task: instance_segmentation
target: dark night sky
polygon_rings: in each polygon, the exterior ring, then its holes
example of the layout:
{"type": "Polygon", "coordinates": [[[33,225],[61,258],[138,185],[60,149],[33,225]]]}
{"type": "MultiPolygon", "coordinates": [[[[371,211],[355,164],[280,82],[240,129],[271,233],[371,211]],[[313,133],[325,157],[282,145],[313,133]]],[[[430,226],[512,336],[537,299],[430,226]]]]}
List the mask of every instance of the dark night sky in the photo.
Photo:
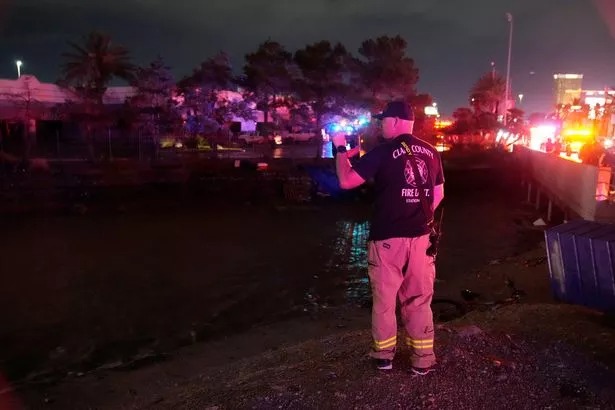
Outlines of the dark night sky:
{"type": "Polygon", "coordinates": [[[15,59],[23,59],[23,72],[35,75],[43,81],[54,81],[58,76],[61,52],[66,49],[66,40],[78,40],[94,28],[109,33],[115,41],[129,47],[137,64],[149,62],[159,54],[163,56],[178,77],[188,73],[201,61],[219,50],[228,51],[237,70],[242,66],[244,54],[269,37],[293,50],[310,42],[325,39],[342,42],[354,53],[362,40],[384,34],[404,36],[409,44],[408,54],[415,59],[420,71],[419,91],[432,93],[446,115],[466,102],[469,88],[480,74],[489,70],[491,61],[495,61],[499,71],[505,74],[508,30],[505,12],[510,10],[515,15],[512,74],[513,93],[526,95],[521,108],[529,112],[548,108],[552,99],[552,73],[557,72],[580,72],[585,74],[585,88],[601,88],[615,85],[615,9],[613,0],[317,0],[298,2],[290,0],[0,0],[0,78],[16,77],[15,59]]]}

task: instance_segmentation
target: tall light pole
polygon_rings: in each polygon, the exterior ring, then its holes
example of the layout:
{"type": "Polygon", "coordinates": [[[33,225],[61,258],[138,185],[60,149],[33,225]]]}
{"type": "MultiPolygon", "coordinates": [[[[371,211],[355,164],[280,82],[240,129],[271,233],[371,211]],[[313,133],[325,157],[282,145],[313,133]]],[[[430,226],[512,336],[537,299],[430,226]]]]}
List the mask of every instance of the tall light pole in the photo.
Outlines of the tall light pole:
{"type": "Polygon", "coordinates": [[[507,69],[505,91],[504,113],[503,120],[504,126],[506,126],[508,113],[508,108],[510,80],[511,55],[512,49],[513,27],[513,16],[509,11],[506,15],[507,20],[509,23],[509,37],[508,52],[507,69]]]}
{"type": "Polygon", "coordinates": [[[24,63],[20,60],[18,60],[15,62],[17,69],[17,73],[19,79],[21,76],[21,68],[23,64],[24,63]]]}

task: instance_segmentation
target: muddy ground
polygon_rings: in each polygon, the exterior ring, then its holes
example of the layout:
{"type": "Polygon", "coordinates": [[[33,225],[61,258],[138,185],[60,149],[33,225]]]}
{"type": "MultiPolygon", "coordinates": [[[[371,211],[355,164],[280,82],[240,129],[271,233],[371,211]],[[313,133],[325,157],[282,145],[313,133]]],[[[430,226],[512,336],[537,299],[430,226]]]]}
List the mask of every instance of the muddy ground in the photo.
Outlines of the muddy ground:
{"type": "MultiPolygon", "coordinates": [[[[528,357],[532,340],[513,318],[507,334],[524,333],[515,343],[519,343],[518,365],[508,373],[491,374],[492,368],[509,369],[480,360],[483,354],[503,355],[501,329],[492,334],[493,313],[484,313],[473,321],[483,330],[479,335],[457,338],[456,323],[438,329],[439,353],[443,367],[437,378],[413,383],[404,370],[404,354],[399,355],[398,369],[388,376],[374,373],[365,355],[369,340],[369,286],[366,279],[365,242],[368,231],[369,204],[360,198],[333,201],[329,198],[299,205],[277,201],[184,201],[155,206],[133,203],[110,212],[89,210],[75,215],[14,217],[3,222],[1,270],[4,284],[0,289],[0,365],[7,380],[3,396],[33,408],[114,408],[159,406],[167,408],[310,407],[386,407],[392,404],[446,408],[452,403],[468,403],[468,408],[489,408],[504,397],[523,399],[545,396],[544,405],[579,403],[604,404],[603,398],[585,385],[578,398],[575,379],[568,397],[553,395],[548,385],[525,386],[532,377],[524,378],[525,369],[539,369],[555,356],[528,357]],[[461,381],[468,378],[463,369],[479,383],[472,387],[481,398],[494,376],[505,387],[513,380],[531,390],[504,390],[490,399],[475,400],[461,381]],[[447,400],[436,395],[443,388],[453,393],[447,400]],[[468,341],[477,336],[480,343],[468,341]]],[[[509,296],[508,278],[524,291],[524,303],[550,302],[541,230],[530,223],[538,216],[535,210],[522,204],[523,190],[515,168],[448,169],[443,240],[436,287],[437,298],[460,300],[460,290],[468,288],[491,300],[509,296]]],[[[567,308],[538,305],[510,307],[510,317],[544,310],[549,314],[543,320],[554,324],[567,308]]],[[[566,344],[564,351],[576,360],[582,351],[566,344]]],[[[551,352],[549,345],[541,345],[540,352],[551,352]]]]}
{"type": "MultiPolygon", "coordinates": [[[[375,370],[367,354],[370,339],[368,311],[346,306],[324,309],[307,317],[257,327],[240,334],[194,345],[162,356],[143,355],[141,361],[110,363],[107,367],[85,374],[74,373],[61,382],[33,384],[5,395],[5,400],[31,408],[51,409],[82,408],[230,409],[243,408],[413,408],[476,409],[510,408],[539,409],[615,408],[615,356],[612,347],[615,342],[615,324],[611,318],[584,308],[552,303],[523,303],[473,310],[462,318],[437,325],[436,335],[439,363],[437,372],[424,377],[414,377],[408,372],[409,355],[402,347],[394,362],[394,371],[384,373],[375,370]]],[[[522,283],[546,275],[544,264],[527,263],[541,256],[538,248],[482,270],[488,276],[513,275],[522,283]]]]}

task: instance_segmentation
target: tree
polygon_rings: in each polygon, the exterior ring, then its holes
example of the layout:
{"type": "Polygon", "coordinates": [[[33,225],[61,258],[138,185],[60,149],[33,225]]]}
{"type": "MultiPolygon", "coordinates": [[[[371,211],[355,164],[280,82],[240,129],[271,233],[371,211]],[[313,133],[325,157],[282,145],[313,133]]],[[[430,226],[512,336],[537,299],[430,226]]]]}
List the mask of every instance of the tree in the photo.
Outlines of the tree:
{"type": "Polygon", "coordinates": [[[490,72],[483,75],[474,85],[471,90],[471,101],[473,106],[477,112],[490,112],[497,115],[498,113],[500,102],[504,100],[505,88],[505,79],[496,73],[490,72]]]}
{"type": "Polygon", "coordinates": [[[455,110],[452,115],[454,120],[455,120],[453,125],[451,128],[451,132],[458,134],[463,134],[471,132],[475,129],[476,125],[476,120],[472,109],[464,107],[460,107],[455,110]]]}
{"type": "Polygon", "coordinates": [[[80,103],[78,108],[71,107],[71,115],[85,126],[85,133],[91,158],[94,159],[94,150],[93,141],[95,129],[106,122],[103,98],[111,81],[116,78],[132,81],[134,77],[134,67],[131,62],[128,50],[122,46],[112,44],[109,36],[96,32],[91,32],[84,40],[83,46],[69,41],[71,51],[61,54],[66,60],[62,67],[62,78],[59,83],[72,89],[80,103]]]}
{"type": "Polygon", "coordinates": [[[201,63],[199,67],[195,69],[192,75],[181,80],[178,86],[183,99],[183,107],[186,112],[186,122],[189,133],[193,135],[201,133],[212,133],[217,131],[220,126],[215,117],[215,111],[218,100],[218,95],[223,91],[231,88],[233,76],[229,58],[224,52],[219,53],[201,63]]]}
{"type": "MultiPolygon", "coordinates": [[[[327,41],[320,41],[297,51],[294,56],[294,60],[300,72],[300,76],[295,82],[294,87],[300,102],[308,106],[315,118],[316,126],[320,130],[324,125],[325,115],[334,115],[343,112],[344,108],[349,102],[349,97],[351,88],[348,64],[351,57],[343,45],[339,43],[333,45],[327,41]]],[[[322,153],[321,145],[322,139],[318,138],[319,143],[318,156],[322,153]]]]}
{"type": "Polygon", "coordinates": [[[66,60],[62,68],[64,85],[72,86],[83,97],[102,106],[104,95],[110,82],[115,78],[120,78],[131,82],[134,77],[134,67],[130,61],[129,52],[125,47],[113,44],[109,36],[96,32],[91,32],[82,45],[69,42],[72,51],[61,54],[66,60]]]}
{"type": "Polygon", "coordinates": [[[129,105],[136,111],[138,123],[146,135],[153,136],[156,142],[162,133],[173,131],[179,123],[180,119],[177,112],[175,103],[173,100],[173,94],[175,90],[175,83],[170,68],[166,66],[163,60],[159,57],[148,65],[149,66],[137,68],[134,85],[136,89],[136,95],[130,99],[129,105]]]}
{"type": "Polygon", "coordinates": [[[393,37],[384,36],[364,41],[359,49],[359,53],[364,59],[358,62],[362,83],[367,89],[369,93],[366,97],[374,110],[380,110],[390,100],[402,100],[409,101],[415,93],[415,87],[418,80],[418,70],[415,66],[414,60],[406,56],[407,43],[400,35],[393,37]]]}
{"type": "Polygon", "coordinates": [[[292,127],[309,128],[313,126],[313,117],[310,106],[304,103],[296,103],[291,105],[289,112],[290,116],[290,126],[292,127]]]}
{"type": "Polygon", "coordinates": [[[188,132],[193,135],[202,133],[212,135],[230,123],[234,117],[240,117],[248,120],[254,118],[254,113],[243,99],[232,97],[230,92],[235,86],[229,58],[225,53],[221,52],[204,61],[193,73],[190,77],[186,77],[177,85],[183,100],[183,107],[186,117],[188,132]]]}
{"type": "Polygon", "coordinates": [[[520,139],[524,135],[528,133],[528,130],[524,118],[525,113],[520,109],[516,108],[512,108],[508,110],[509,114],[508,113],[507,129],[509,132],[508,136],[503,142],[506,146],[514,143],[520,139]]]}
{"type": "MultiPolygon", "coordinates": [[[[23,84],[23,90],[9,93],[3,93],[4,98],[8,99],[16,109],[14,119],[22,124],[21,130],[22,134],[23,148],[22,155],[24,160],[28,160],[30,156],[32,147],[36,139],[36,115],[41,112],[43,108],[41,102],[37,100],[34,96],[37,90],[32,83],[36,81],[32,76],[22,76],[21,80],[23,84]]],[[[3,146],[0,143],[0,148],[3,146]]]]}
{"type": "Polygon", "coordinates": [[[512,108],[508,110],[509,113],[508,118],[510,123],[514,123],[523,122],[525,114],[523,110],[516,108],[512,108]]]}
{"type": "Polygon", "coordinates": [[[417,94],[410,99],[411,106],[413,107],[415,116],[414,133],[419,137],[426,140],[431,143],[435,143],[435,116],[427,116],[425,113],[425,108],[433,105],[433,99],[431,95],[427,94],[417,94]]]}
{"type": "Polygon", "coordinates": [[[481,112],[476,115],[476,131],[479,131],[483,136],[485,132],[488,133],[493,131],[500,126],[498,122],[496,114],[492,112],[481,112]]]}
{"type": "Polygon", "coordinates": [[[286,94],[290,93],[291,87],[291,79],[289,68],[292,63],[292,54],[285,49],[280,43],[268,40],[258,46],[258,50],[245,56],[246,63],[244,67],[244,77],[242,80],[242,84],[247,92],[246,99],[256,101],[256,108],[263,111],[265,124],[269,121],[269,111],[274,111],[284,103],[286,94]]]}

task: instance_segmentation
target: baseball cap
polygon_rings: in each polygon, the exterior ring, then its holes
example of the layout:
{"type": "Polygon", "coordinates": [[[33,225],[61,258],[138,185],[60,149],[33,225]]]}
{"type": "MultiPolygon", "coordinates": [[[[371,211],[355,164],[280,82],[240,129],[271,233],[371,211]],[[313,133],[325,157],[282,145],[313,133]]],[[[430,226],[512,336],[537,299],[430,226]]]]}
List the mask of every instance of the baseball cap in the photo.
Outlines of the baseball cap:
{"type": "Polygon", "coordinates": [[[410,121],[415,121],[414,113],[411,107],[408,103],[401,101],[393,101],[388,103],[382,113],[378,114],[373,114],[371,118],[382,119],[388,117],[394,117],[410,121]]]}

